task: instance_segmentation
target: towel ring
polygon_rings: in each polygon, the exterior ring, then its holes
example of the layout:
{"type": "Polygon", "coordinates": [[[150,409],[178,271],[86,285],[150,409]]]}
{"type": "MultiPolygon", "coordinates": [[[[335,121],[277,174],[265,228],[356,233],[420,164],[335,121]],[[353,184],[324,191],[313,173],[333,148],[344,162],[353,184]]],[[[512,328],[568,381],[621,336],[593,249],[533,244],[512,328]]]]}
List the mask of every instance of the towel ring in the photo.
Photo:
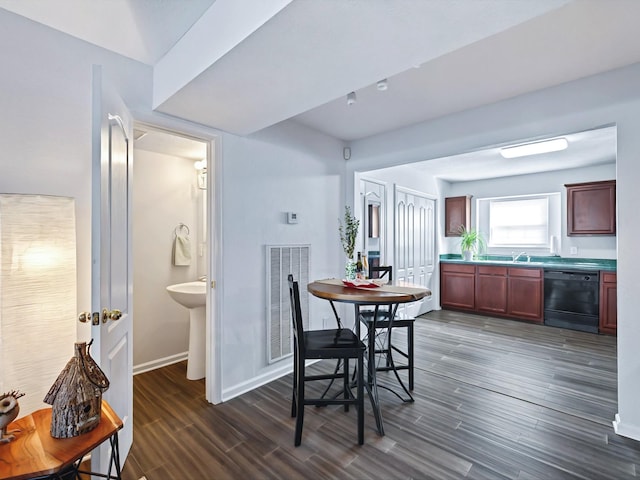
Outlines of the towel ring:
{"type": "Polygon", "coordinates": [[[187,235],[190,235],[190,231],[188,226],[186,224],[182,223],[180,223],[175,229],[173,234],[177,236],[182,229],[186,229],[187,235]]]}

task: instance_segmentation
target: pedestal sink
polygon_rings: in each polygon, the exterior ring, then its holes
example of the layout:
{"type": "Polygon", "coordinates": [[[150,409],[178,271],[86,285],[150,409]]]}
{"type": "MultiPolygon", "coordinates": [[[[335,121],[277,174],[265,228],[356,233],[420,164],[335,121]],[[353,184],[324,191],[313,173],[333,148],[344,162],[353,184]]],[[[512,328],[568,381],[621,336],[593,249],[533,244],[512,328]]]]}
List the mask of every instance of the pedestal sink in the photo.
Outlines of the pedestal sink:
{"type": "Polygon", "coordinates": [[[191,380],[197,380],[205,377],[206,368],[205,365],[205,321],[206,289],[207,283],[200,281],[194,281],[167,286],[166,288],[172,299],[189,310],[190,322],[188,359],[187,370],[187,378],[191,380]]]}

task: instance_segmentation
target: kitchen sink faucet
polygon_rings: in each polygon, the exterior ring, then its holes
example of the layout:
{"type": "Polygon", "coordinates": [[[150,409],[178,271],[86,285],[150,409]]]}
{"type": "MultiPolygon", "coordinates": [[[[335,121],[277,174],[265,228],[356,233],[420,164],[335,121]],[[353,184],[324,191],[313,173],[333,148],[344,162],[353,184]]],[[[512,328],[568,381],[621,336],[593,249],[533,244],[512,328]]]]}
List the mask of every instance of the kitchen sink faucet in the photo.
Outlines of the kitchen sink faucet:
{"type": "Polygon", "coordinates": [[[516,255],[512,251],[512,256],[513,262],[517,262],[520,257],[525,256],[527,257],[527,262],[530,262],[530,256],[526,254],[527,253],[523,251],[516,255]]]}

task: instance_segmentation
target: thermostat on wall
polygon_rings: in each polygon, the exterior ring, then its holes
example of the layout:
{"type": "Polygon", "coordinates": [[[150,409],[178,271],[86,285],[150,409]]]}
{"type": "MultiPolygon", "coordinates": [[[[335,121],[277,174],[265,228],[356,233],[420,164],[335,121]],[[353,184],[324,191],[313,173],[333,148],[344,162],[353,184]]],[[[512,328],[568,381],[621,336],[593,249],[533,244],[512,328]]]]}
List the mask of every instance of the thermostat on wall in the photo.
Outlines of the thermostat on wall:
{"type": "Polygon", "coordinates": [[[290,224],[294,224],[298,223],[298,218],[297,213],[293,212],[288,212],[287,215],[287,222],[290,224]]]}

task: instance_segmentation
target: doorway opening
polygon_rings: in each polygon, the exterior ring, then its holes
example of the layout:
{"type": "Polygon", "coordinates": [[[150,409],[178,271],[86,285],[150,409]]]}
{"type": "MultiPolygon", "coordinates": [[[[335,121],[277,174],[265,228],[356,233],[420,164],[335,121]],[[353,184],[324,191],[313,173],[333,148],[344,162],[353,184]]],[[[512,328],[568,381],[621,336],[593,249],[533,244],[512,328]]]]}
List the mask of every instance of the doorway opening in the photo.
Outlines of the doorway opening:
{"type": "MultiPolygon", "coordinates": [[[[212,165],[211,140],[143,124],[136,124],[134,128],[134,145],[132,212],[133,223],[133,300],[135,315],[133,330],[133,375],[187,360],[194,347],[190,342],[190,331],[193,327],[189,309],[175,301],[167,291],[167,286],[192,282],[201,282],[206,293],[210,284],[209,239],[210,224],[209,220],[208,166],[212,165]]],[[[202,372],[191,377],[195,381],[204,375],[204,390],[208,392],[205,359],[212,346],[201,333],[199,340],[203,341],[201,359],[191,358],[190,372],[202,372]],[[204,364],[199,368],[193,368],[194,361],[200,361],[204,364]]],[[[207,304],[203,322],[211,322],[210,309],[207,304]]],[[[202,325],[202,331],[210,329],[202,325]]]]}

